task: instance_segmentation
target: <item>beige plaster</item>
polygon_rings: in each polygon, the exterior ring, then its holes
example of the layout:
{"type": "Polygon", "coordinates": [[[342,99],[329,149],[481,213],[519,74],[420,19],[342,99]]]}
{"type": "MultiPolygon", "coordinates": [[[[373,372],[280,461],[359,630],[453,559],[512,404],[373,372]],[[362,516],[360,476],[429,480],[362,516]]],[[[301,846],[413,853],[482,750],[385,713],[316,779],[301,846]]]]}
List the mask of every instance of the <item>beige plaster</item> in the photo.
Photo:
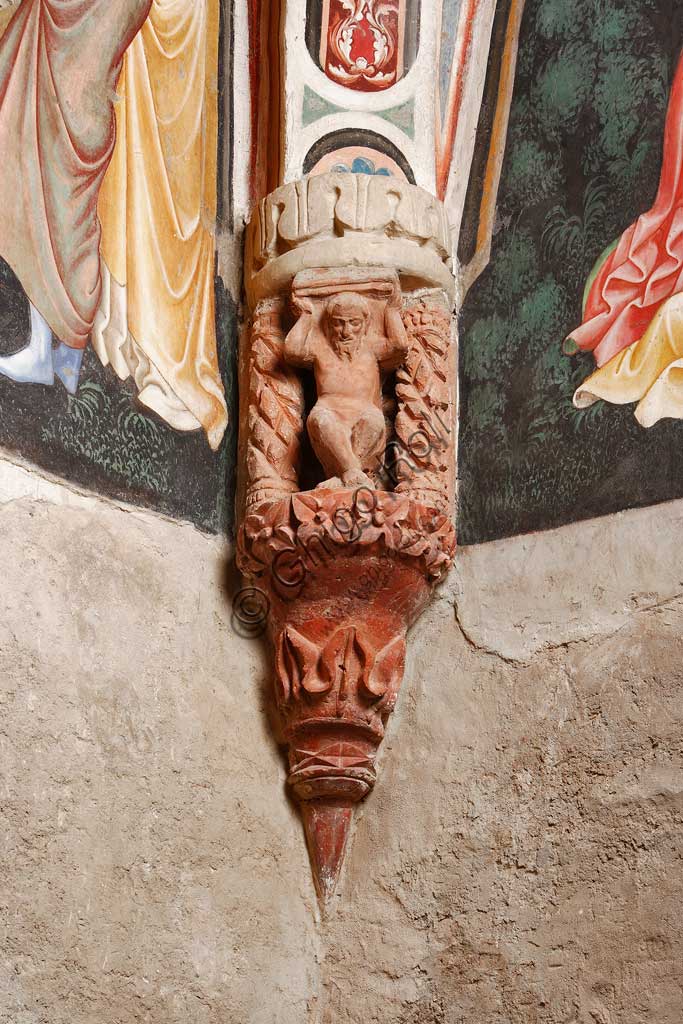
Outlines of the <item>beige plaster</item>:
{"type": "Polygon", "coordinates": [[[477,647],[490,649],[511,660],[527,661],[540,652],[562,645],[617,633],[637,615],[683,595],[683,564],[680,557],[680,538],[683,534],[683,501],[673,501],[651,509],[628,511],[586,522],[560,530],[537,533],[464,549],[458,559],[454,584],[458,618],[463,631],[477,647]]]}
{"type": "Polygon", "coordinates": [[[378,785],[359,813],[341,884],[326,919],[320,920],[299,821],[284,793],[285,768],[268,720],[269,686],[260,644],[236,636],[230,621],[228,550],[190,526],[93,498],[6,463],[0,466],[0,546],[3,574],[0,632],[0,760],[3,819],[0,915],[0,1023],[5,1024],[622,1024],[679,1024],[683,1016],[683,977],[679,914],[682,892],[683,589],[676,559],[683,505],[679,502],[460,551],[457,573],[412,633],[406,681],[382,751],[378,785]]]}
{"type": "Polygon", "coordinates": [[[231,627],[226,546],[184,525],[80,495],[39,478],[5,465],[1,473],[0,540],[3,570],[0,631],[0,752],[3,831],[0,859],[0,1021],[4,1024],[198,1024],[235,1021],[284,1024],[303,1019],[320,982],[316,965],[320,947],[309,867],[300,825],[284,794],[285,772],[263,709],[265,672],[258,644],[238,638],[231,627]]]}

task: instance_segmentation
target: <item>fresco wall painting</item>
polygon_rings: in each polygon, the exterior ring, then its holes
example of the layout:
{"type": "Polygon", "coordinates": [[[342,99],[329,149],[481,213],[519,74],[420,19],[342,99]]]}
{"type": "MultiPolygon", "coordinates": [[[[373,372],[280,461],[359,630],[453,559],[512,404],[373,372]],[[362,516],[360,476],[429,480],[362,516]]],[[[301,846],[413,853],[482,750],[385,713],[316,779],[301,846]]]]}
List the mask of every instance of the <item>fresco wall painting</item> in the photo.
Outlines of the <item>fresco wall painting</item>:
{"type": "Polygon", "coordinates": [[[293,0],[285,6],[257,0],[235,13],[230,2],[198,0],[188,5],[119,0],[95,26],[84,3],[69,8],[62,0],[29,0],[2,9],[0,135],[3,140],[4,191],[18,198],[0,221],[0,442],[59,473],[110,494],[190,517],[204,528],[219,529],[227,525],[235,430],[227,411],[234,398],[235,301],[215,271],[220,232],[239,232],[249,189],[252,198],[303,173],[391,177],[433,189],[436,159],[434,70],[439,56],[438,28],[447,35],[438,0],[387,0],[314,4],[293,0]],[[234,159],[232,117],[241,128],[249,120],[253,165],[234,159]],[[237,73],[232,65],[234,52],[251,57],[237,73]],[[12,185],[20,166],[27,186],[17,192],[12,185]],[[250,86],[235,99],[233,79],[250,86]],[[235,24],[250,40],[235,39],[235,24]],[[25,119],[26,95],[33,96],[25,119]]]}
{"type": "Polygon", "coordinates": [[[683,419],[683,238],[681,231],[683,212],[683,63],[681,59],[675,74],[665,126],[660,182],[654,205],[637,219],[598,262],[589,282],[582,323],[568,338],[580,351],[592,351],[598,368],[576,391],[573,401],[577,408],[587,408],[600,399],[617,404],[638,403],[634,414],[642,427],[650,427],[664,418],[683,419]]]}
{"type": "MultiPolygon", "coordinates": [[[[241,332],[236,558],[249,592],[263,596],[291,791],[300,805],[318,895],[329,902],[341,868],[355,805],[369,796],[376,781],[376,756],[404,674],[407,634],[455,556],[458,302],[466,295],[459,326],[463,342],[459,525],[469,543],[639,501],[632,476],[643,473],[645,501],[683,492],[679,437],[671,428],[648,448],[595,401],[638,402],[637,421],[653,428],[683,415],[681,194],[683,70],[674,71],[680,43],[660,31],[668,13],[623,0],[608,28],[597,0],[520,0],[325,0],[251,1],[245,14],[260,63],[245,70],[252,159],[243,161],[254,203],[246,233],[244,286],[248,319],[241,332]],[[584,382],[587,356],[574,366],[561,349],[565,336],[600,367],[584,382]],[[663,488],[647,458],[655,448],[670,460],[663,488]],[[589,278],[583,323],[576,314],[585,277],[589,278]]],[[[235,103],[218,89],[234,21],[214,0],[22,0],[0,40],[0,189],[10,200],[0,215],[0,322],[7,330],[0,359],[0,436],[32,456],[39,424],[41,461],[114,491],[189,516],[206,529],[226,529],[230,484],[228,427],[238,315],[215,269],[220,224],[237,226],[229,118],[235,103]],[[169,474],[161,483],[144,471],[150,465],[169,474]]]]}
{"type": "MultiPolygon", "coordinates": [[[[491,263],[468,293],[461,316],[460,537],[466,543],[542,528],[683,495],[683,467],[678,424],[667,416],[678,415],[678,328],[675,312],[680,288],[676,237],[680,215],[680,70],[683,27],[677,5],[665,0],[644,5],[632,0],[608,7],[594,0],[582,0],[570,7],[557,0],[527,0],[521,25],[517,70],[492,238],[491,263]],[[651,428],[645,431],[629,407],[611,402],[639,402],[636,415],[651,428]]],[[[471,177],[459,249],[461,262],[470,261],[477,248],[477,210],[483,207],[477,174],[471,177]]],[[[490,64],[480,126],[495,119],[495,68],[490,64]]]]}
{"type": "MultiPolygon", "coordinates": [[[[319,36],[319,66],[331,80],[352,89],[367,91],[389,88],[400,80],[413,62],[416,49],[414,44],[406,54],[406,26],[416,41],[419,33],[419,5],[409,0],[322,0],[322,7],[319,36]]],[[[315,42],[316,33],[312,32],[309,37],[315,42]]]]}
{"type": "MultiPolygon", "coordinates": [[[[229,334],[234,328],[230,301],[214,274],[217,204],[223,181],[218,169],[218,98],[220,29],[218,0],[196,2],[181,9],[172,3],[116,2],[94,19],[91,4],[69,5],[56,0],[24,0],[0,38],[0,128],[3,195],[13,197],[0,216],[0,247],[3,332],[0,341],[1,441],[56,470],[114,494],[187,515],[209,528],[225,528],[227,503],[222,491],[227,469],[227,406],[225,384],[230,378],[229,334]],[[206,471],[203,480],[192,481],[197,462],[206,471]],[[225,369],[219,368],[219,332],[225,369]]],[[[222,125],[221,140],[229,150],[229,134],[222,125]]]]}
{"type": "Polygon", "coordinates": [[[234,467],[234,425],[226,425],[234,391],[235,303],[214,271],[218,228],[239,230],[246,188],[260,193],[305,174],[361,174],[414,182],[443,198],[461,270],[462,392],[461,534],[466,543],[683,494],[675,422],[680,410],[679,287],[675,237],[679,210],[680,22],[672,0],[605,8],[595,0],[580,0],[571,19],[561,0],[386,0],[378,2],[290,0],[277,18],[266,0],[252,0],[236,21],[249,25],[252,60],[243,67],[252,91],[234,106],[232,54],[246,49],[235,37],[231,5],[196,1],[181,21],[172,4],[119,3],[96,30],[78,16],[63,30],[60,0],[27,0],[0,10],[0,130],[5,140],[4,195],[15,193],[11,168],[21,159],[28,185],[0,221],[0,444],[78,482],[191,519],[208,529],[223,528],[230,503],[223,483],[234,467]],[[87,65],[92,114],[68,124],[74,154],[39,96],[49,75],[57,75],[63,112],[79,107],[76,53],[95,31],[98,56],[87,65]],[[232,116],[242,125],[246,116],[252,124],[253,165],[232,158],[232,116]],[[23,119],[22,91],[34,90],[36,117],[23,119]],[[46,7],[60,31],[60,43],[37,13],[46,7]],[[57,169],[71,184],[66,202],[57,186],[57,169]],[[570,359],[559,349],[565,337],[580,350],[570,359]]]}

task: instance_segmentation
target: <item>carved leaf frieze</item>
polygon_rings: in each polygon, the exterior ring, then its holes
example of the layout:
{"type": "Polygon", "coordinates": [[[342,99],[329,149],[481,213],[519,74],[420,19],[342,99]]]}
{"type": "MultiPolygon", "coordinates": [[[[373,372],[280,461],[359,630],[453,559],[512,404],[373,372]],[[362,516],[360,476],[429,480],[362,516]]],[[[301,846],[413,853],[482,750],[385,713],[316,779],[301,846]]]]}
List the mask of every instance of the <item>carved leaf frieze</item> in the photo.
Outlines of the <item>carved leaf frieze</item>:
{"type": "Polygon", "coordinates": [[[313,573],[333,558],[337,549],[372,549],[401,558],[417,560],[429,579],[438,581],[450,567],[455,551],[455,532],[450,516],[414,501],[410,495],[370,491],[364,488],[357,491],[316,491],[295,495],[281,501],[265,504],[253,510],[244,523],[238,537],[238,563],[242,571],[257,577],[268,576],[269,582],[281,597],[295,596],[304,584],[307,573],[313,573]]]}

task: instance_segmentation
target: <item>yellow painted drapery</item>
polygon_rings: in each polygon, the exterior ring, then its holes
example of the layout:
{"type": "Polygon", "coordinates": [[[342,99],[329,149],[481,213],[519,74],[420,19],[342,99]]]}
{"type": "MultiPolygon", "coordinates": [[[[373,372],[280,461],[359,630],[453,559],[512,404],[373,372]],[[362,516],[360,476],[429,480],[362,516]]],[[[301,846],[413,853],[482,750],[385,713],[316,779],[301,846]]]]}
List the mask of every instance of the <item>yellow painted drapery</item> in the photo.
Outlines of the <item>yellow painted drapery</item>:
{"type": "Polygon", "coordinates": [[[0,3],[0,38],[2,37],[15,11],[19,4],[16,2],[0,3]]]}
{"type": "Polygon", "coordinates": [[[649,427],[664,417],[683,419],[683,293],[677,293],[661,305],[642,337],[594,372],[577,390],[574,397],[575,407],[584,408],[601,399],[616,404],[638,403],[635,412],[636,419],[645,427],[649,427]]]}
{"type": "Polygon", "coordinates": [[[154,0],[147,22],[126,53],[118,88],[116,149],[99,197],[103,293],[93,332],[93,345],[104,365],[110,364],[122,379],[133,376],[141,401],[179,430],[203,428],[212,447],[218,447],[228,419],[218,364],[215,329],[214,282],[217,146],[218,0],[154,0]]]}

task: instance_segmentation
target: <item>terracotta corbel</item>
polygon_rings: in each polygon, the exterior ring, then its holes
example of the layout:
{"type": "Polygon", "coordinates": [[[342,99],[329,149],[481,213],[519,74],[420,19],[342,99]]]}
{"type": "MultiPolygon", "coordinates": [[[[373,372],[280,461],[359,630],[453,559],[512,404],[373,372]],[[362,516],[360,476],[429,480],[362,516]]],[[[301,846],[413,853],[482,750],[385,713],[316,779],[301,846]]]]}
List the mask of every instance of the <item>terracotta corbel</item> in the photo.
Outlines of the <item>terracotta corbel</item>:
{"type": "Polygon", "coordinates": [[[455,350],[451,311],[454,291],[446,244],[447,228],[439,202],[419,188],[395,180],[331,174],[283,186],[260,204],[248,232],[247,288],[252,317],[241,347],[241,416],[238,565],[251,584],[263,592],[273,653],[276,697],[288,746],[289,786],[300,803],[317,890],[324,903],[335,890],[355,804],[367,797],[375,784],[377,753],[404,674],[406,633],[451,565],[455,549],[453,518],[454,482],[455,350]]]}

